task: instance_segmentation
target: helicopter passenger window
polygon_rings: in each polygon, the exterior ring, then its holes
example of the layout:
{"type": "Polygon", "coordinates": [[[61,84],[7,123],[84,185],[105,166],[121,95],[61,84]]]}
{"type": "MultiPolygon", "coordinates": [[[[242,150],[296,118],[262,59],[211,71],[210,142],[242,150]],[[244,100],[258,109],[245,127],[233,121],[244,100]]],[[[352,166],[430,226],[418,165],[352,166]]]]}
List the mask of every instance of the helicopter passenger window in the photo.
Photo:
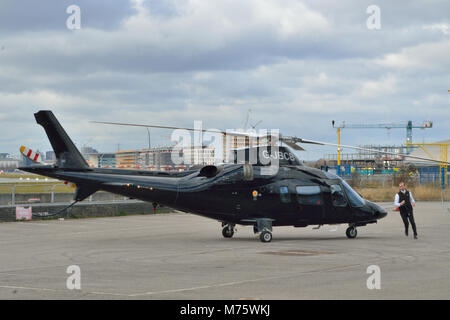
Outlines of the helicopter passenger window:
{"type": "Polygon", "coordinates": [[[281,202],[286,203],[290,203],[291,201],[291,197],[289,193],[288,187],[284,186],[282,187],[280,187],[280,198],[281,202]]]}
{"type": "Polygon", "coordinates": [[[336,184],[330,186],[331,192],[331,196],[332,202],[334,206],[343,207],[347,206],[347,202],[342,189],[340,185],[336,184]]]}
{"type": "Polygon", "coordinates": [[[300,204],[309,205],[321,205],[320,191],[320,187],[318,186],[297,186],[296,189],[297,195],[297,199],[300,204]]]}

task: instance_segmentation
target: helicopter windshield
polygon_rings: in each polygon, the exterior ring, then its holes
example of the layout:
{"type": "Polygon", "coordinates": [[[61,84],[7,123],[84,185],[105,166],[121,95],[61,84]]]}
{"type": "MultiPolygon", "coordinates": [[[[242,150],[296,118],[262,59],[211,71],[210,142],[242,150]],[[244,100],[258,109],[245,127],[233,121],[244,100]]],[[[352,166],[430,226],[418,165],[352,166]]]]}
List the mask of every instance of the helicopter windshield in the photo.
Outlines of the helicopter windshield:
{"type": "Polygon", "coordinates": [[[365,202],[365,201],[357,192],[352,189],[350,185],[342,179],[341,181],[343,186],[344,186],[345,191],[350,202],[353,207],[359,207],[364,206],[365,202]]]}

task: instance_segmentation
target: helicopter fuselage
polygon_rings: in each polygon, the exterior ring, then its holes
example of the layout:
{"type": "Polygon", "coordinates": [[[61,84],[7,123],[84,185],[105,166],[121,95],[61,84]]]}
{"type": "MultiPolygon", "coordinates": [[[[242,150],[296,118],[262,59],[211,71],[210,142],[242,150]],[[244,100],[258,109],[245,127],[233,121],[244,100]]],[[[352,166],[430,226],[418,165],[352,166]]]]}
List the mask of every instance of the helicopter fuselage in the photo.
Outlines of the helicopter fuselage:
{"type": "Polygon", "coordinates": [[[251,225],[258,219],[271,219],[273,227],[290,225],[300,227],[311,225],[336,224],[346,223],[358,225],[373,223],[387,215],[386,211],[377,205],[362,199],[340,178],[313,168],[302,166],[282,166],[272,175],[261,174],[261,166],[252,166],[252,179],[246,179],[244,165],[231,164],[225,165],[212,176],[204,176],[201,169],[177,174],[169,174],[131,170],[93,168],[77,170],[44,167],[24,170],[72,182],[82,189],[85,185],[92,189],[106,191],[145,201],[158,203],[175,209],[234,224],[251,225]]]}

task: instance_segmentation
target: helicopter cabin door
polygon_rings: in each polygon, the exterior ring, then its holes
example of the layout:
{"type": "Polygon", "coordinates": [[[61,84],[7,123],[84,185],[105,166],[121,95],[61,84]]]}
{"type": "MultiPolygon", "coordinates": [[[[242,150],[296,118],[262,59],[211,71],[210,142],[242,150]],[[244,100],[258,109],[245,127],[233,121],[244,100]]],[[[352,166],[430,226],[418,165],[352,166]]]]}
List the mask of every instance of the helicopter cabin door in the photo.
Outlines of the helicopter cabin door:
{"type": "Polygon", "coordinates": [[[296,195],[296,203],[299,221],[303,221],[307,224],[322,224],[324,217],[324,208],[323,204],[322,191],[320,186],[316,185],[299,185],[295,187],[296,195]]]}

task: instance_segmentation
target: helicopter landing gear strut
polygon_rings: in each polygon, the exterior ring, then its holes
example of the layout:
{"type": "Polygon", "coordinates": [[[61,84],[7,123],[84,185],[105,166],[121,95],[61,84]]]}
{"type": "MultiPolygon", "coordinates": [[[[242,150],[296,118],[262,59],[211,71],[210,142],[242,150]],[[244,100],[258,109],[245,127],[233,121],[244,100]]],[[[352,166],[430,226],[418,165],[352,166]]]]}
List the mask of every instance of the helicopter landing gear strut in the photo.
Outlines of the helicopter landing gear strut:
{"type": "Polygon", "coordinates": [[[357,230],[355,225],[351,225],[347,228],[346,232],[346,236],[351,239],[356,238],[357,234],[357,230]]]}
{"type": "Polygon", "coordinates": [[[272,219],[257,219],[256,221],[256,225],[254,225],[254,233],[260,233],[259,237],[261,242],[265,243],[273,241],[272,240],[272,219]]]}
{"type": "Polygon", "coordinates": [[[222,233],[223,237],[228,238],[232,238],[234,234],[234,226],[236,225],[227,223],[222,223],[222,228],[223,226],[222,233]]]}

